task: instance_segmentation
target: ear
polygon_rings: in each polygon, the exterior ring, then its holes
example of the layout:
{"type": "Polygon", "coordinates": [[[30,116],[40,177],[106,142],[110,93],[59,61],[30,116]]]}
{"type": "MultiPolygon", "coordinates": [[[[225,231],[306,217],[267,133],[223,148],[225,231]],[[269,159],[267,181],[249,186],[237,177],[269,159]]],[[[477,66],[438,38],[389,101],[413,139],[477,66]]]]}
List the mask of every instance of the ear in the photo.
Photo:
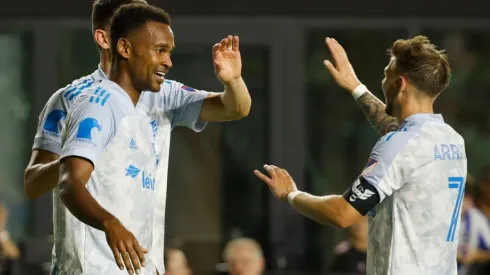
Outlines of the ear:
{"type": "Polygon", "coordinates": [[[121,56],[125,59],[127,59],[130,57],[131,53],[130,49],[132,46],[129,40],[128,40],[124,38],[120,38],[117,43],[117,50],[120,56],[121,56]]]}
{"type": "Polygon", "coordinates": [[[407,78],[406,80],[405,76],[399,76],[399,87],[398,92],[405,91],[407,87],[407,78]]]}
{"type": "Polygon", "coordinates": [[[106,50],[110,49],[110,46],[109,33],[101,29],[96,29],[94,33],[94,39],[98,46],[103,49],[106,50]]]}

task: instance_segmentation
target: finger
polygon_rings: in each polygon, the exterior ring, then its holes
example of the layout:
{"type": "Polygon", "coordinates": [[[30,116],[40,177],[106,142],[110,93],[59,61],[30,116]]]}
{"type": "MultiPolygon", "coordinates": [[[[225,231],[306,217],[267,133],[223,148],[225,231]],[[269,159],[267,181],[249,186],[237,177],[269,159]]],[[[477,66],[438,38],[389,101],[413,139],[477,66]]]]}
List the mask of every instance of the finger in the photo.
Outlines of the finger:
{"type": "Polygon", "coordinates": [[[326,43],[332,56],[335,63],[338,64],[338,63],[340,59],[340,55],[338,51],[338,47],[333,38],[326,37],[326,43]]]}
{"type": "Polygon", "coordinates": [[[347,54],[345,50],[336,39],[331,39],[333,40],[332,43],[334,46],[334,48],[339,58],[346,59],[347,59],[347,54]]]}
{"type": "Polygon", "coordinates": [[[113,253],[114,257],[115,260],[120,270],[124,270],[124,266],[123,262],[121,258],[121,254],[119,250],[116,246],[112,246],[110,247],[113,253]]]}
{"type": "Polygon", "coordinates": [[[273,179],[277,178],[277,174],[273,167],[270,165],[264,165],[264,168],[268,173],[272,179],[273,179]]]}
{"type": "Polygon", "coordinates": [[[128,253],[125,246],[121,241],[118,246],[119,250],[121,254],[126,268],[129,274],[132,275],[134,274],[134,270],[131,263],[129,254],[128,253]]]}
{"type": "Polygon", "coordinates": [[[230,35],[227,37],[227,50],[232,50],[233,37],[230,35]]]}
{"type": "Polygon", "coordinates": [[[288,176],[289,177],[290,176],[287,170],[283,169],[281,169],[281,171],[284,176],[288,176]]]}
{"type": "Polygon", "coordinates": [[[283,176],[283,174],[281,170],[282,169],[274,165],[270,165],[270,166],[276,174],[279,177],[283,176]]]}
{"type": "Polygon", "coordinates": [[[261,180],[265,182],[265,183],[269,185],[271,183],[271,179],[270,178],[259,171],[258,170],[254,170],[254,174],[261,180]]]}
{"type": "Polygon", "coordinates": [[[235,51],[239,51],[239,38],[238,36],[234,36],[233,41],[233,50],[235,51]]]}
{"type": "Polygon", "coordinates": [[[144,254],[148,252],[144,252],[145,250],[147,251],[147,249],[141,247],[137,241],[135,239],[133,242],[133,247],[142,266],[145,267],[146,265],[145,258],[144,254]]]}
{"type": "Polygon", "coordinates": [[[217,43],[215,44],[214,44],[212,48],[213,58],[214,58],[216,54],[220,47],[220,45],[221,44],[217,43]]]}
{"type": "Polygon", "coordinates": [[[227,39],[223,39],[222,41],[221,39],[220,46],[220,50],[226,50],[227,43],[227,39]]]}
{"type": "MultiPolygon", "coordinates": [[[[138,254],[135,250],[136,247],[139,247],[139,245],[135,246],[134,247],[133,242],[129,241],[126,245],[127,251],[129,254],[129,256],[133,266],[136,273],[136,274],[140,274],[141,269],[140,264],[140,259],[138,254]]],[[[143,261],[141,262],[144,262],[144,258],[143,256],[143,261]]]]}
{"type": "Polygon", "coordinates": [[[334,65],[328,60],[324,60],[323,65],[324,63],[324,65],[329,71],[332,74],[333,78],[334,76],[335,78],[338,73],[338,72],[334,65]]]}

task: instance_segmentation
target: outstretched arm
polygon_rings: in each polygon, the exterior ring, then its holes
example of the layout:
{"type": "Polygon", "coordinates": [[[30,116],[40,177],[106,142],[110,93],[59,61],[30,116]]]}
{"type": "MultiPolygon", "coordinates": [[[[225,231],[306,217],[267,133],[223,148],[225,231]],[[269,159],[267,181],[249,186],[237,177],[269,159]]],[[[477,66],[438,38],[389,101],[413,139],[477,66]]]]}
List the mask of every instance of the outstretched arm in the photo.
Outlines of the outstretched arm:
{"type": "Polygon", "coordinates": [[[200,120],[204,121],[213,122],[236,120],[248,116],[251,105],[251,98],[247,87],[241,76],[242,63],[239,48],[239,40],[238,36],[228,36],[219,43],[215,44],[212,49],[213,55],[213,63],[217,78],[224,84],[224,92],[220,93],[212,93],[204,101],[200,114],[200,120]]]}
{"type": "Polygon", "coordinates": [[[382,136],[389,132],[397,130],[399,126],[397,119],[386,114],[385,111],[385,104],[367,90],[358,79],[345,51],[343,47],[333,38],[326,38],[326,44],[330,51],[335,62],[335,66],[329,61],[325,59],[324,64],[327,68],[338,85],[351,93],[355,97],[358,104],[368,120],[378,133],[382,136]]]}
{"type": "Polygon", "coordinates": [[[256,169],[254,172],[257,177],[266,183],[274,195],[279,199],[283,201],[289,201],[292,207],[305,216],[319,223],[333,225],[340,228],[346,228],[350,226],[366,214],[355,208],[352,204],[348,202],[348,198],[354,194],[347,193],[343,195],[316,196],[303,192],[298,191],[295,182],[286,170],[272,165],[265,165],[264,168],[269,175],[265,175],[256,169]]]}

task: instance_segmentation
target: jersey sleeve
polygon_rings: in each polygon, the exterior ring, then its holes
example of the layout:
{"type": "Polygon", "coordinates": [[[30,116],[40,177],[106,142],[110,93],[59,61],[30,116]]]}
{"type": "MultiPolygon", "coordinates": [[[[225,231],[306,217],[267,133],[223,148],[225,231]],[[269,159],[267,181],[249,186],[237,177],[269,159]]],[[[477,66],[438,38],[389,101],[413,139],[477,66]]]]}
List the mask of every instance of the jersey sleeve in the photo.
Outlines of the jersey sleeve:
{"type": "Polygon", "coordinates": [[[411,175],[416,167],[415,159],[410,150],[406,150],[414,139],[416,132],[404,132],[396,131],[389,133],[380,139],[374,147],[366,164],[360,176],[360,179],[375,187],[378,193],[380,198],[379,202],[383,201],[387,196],[391,196],[393,192],[401,188],[411,175]]]}
{"type": "Polygon", "coordinates": [[[61,98],[61,93],[64,89],[60,89],[51,96],[39,116],[39,121],[32,149],[40,149],[48,151],[58,155],[60,155],[61,147],[61,130],[64,126],[66,115],[66,111],[61,98]]]}
{"type": "Polygon", "coordinates": [[[111,105],[94,101],[84,100],[78,104],[73,105],[68,114],[65,127],[63,130],[62,139],[61,159],[72,156],[84,158],[92,162],[95,168],[98,158],[104,149],[114,136],[115,130],[115,115],[111,105]]]}
{"type": "Polygon", "coordinates": [[[172,127],[179,126],[185,126],[197,132],[202,131],[205,127],[207,123],[199,120],[199,117],[204,100],[209,94],[209,92],[195,89],[174,81],[171,81],[170,92],[165,100],[166,105],[167,105],[165,109],[170,111],[166,114],[171,118],[172,127]]]}

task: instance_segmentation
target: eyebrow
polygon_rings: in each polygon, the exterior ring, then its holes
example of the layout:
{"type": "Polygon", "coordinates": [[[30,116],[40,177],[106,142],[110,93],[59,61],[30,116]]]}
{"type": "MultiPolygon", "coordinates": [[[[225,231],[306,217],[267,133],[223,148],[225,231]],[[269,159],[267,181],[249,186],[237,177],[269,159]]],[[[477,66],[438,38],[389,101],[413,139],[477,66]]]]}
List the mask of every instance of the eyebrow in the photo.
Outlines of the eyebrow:
{"type": "Polygon", "coordinates": [[[170,44],[166,43],[158,43],[154,45],[157,47],[161,47],[169,49],[172,51],[175,50],[176,46],[174,45],[171,46],[170,44]]]}

